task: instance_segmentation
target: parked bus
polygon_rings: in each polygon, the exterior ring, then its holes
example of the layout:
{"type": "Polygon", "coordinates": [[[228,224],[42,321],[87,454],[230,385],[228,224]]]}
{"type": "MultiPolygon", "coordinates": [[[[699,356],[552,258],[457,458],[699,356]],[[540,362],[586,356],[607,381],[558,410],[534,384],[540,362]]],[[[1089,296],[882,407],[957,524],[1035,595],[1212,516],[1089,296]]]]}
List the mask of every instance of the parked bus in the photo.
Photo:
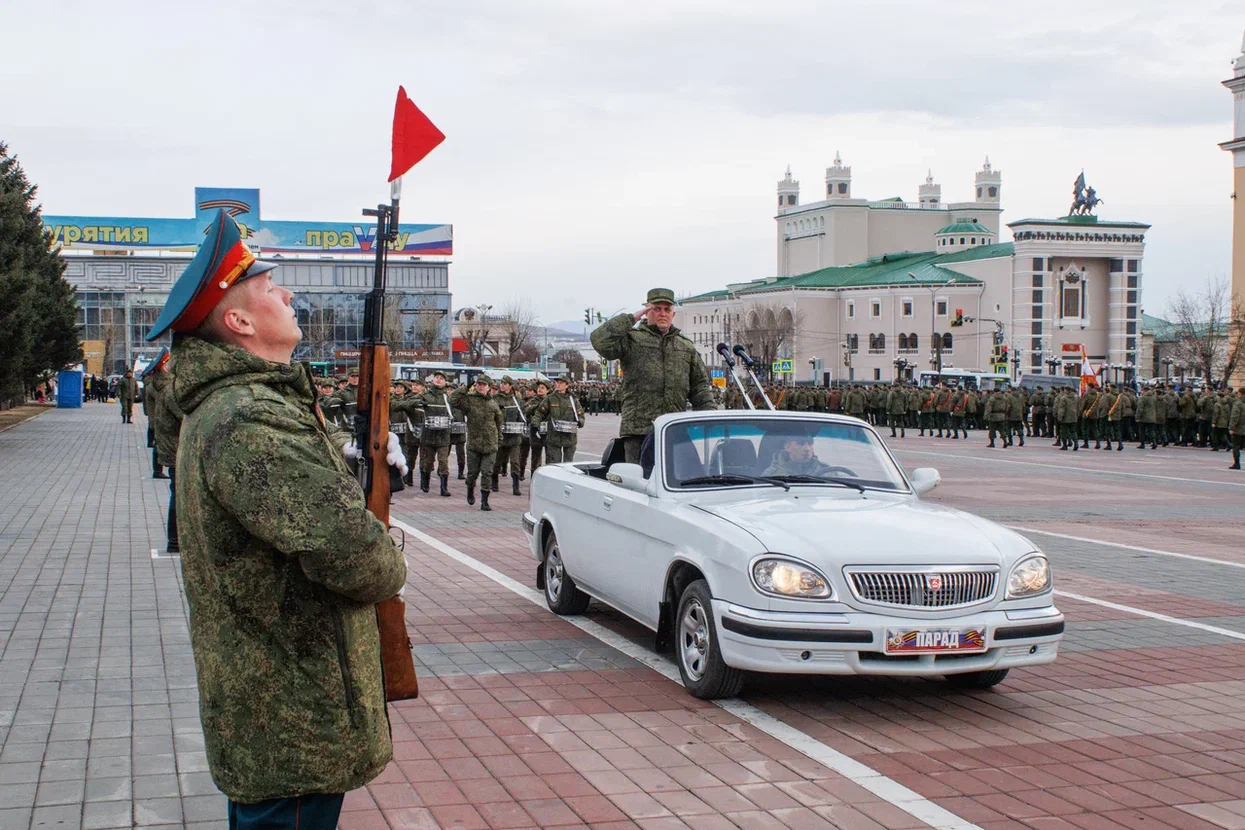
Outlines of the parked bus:
{"type": "Polygon", "coordinates": [[[392,378],[410,380],[417,377],[426,378],[434,372],[440,370],[445,374],[448,382],[451,386],[474,383],[475,378],[482,374],[498,380],[507,375],[518,381],[532,382],[537,380],[548,379],[543,373],[531,370],[494,367],[471,366],[447,362],[431,362],[394,363],[390,366],[392,378]]]}
{"type": "Polygon", "coordinates": [[[967,388],[985,391],[1011,385],[1012,381],[1009,375],[1005,373],[988,373],[973,369],[945,369],[940,373],[933,370],[927,370],[919,372],[919,385],[923,387],[933,386],[940,382],[945,382],[950,385],[962,385],[967,388]]]}

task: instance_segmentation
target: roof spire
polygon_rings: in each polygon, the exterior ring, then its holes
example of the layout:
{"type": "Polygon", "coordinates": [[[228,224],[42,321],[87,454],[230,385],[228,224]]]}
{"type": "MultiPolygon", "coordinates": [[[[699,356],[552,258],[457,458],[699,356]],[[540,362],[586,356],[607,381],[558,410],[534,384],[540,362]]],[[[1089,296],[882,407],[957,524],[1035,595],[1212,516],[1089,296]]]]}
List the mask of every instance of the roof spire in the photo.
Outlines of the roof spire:
{"type": "Polygon", "coordinates": [[[931,167],[927,172],[926,184],[933,184],[932,169],[931,167]]]}
{"type": "Polygon", "coordinates": [[[841,166],[841,156],[838,150],[836,150],[836,154],[834,160],[834,164],[837,166],[841,166]]]}
{"type": "Polygon", "coordinates": [[[984,161],[983,170],[987,171],[991,171],[991,165],[989,159],[988,154],[987,154],[984,161]]]}

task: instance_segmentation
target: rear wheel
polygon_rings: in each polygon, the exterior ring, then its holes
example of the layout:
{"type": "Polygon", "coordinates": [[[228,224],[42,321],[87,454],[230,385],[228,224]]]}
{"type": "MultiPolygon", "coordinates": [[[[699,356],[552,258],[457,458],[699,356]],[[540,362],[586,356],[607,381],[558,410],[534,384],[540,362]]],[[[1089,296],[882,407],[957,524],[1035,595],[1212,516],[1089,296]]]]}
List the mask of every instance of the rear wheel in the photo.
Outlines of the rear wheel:
{"type": "Polygon", "coordinates": [[[550,533],[545,545],[544,572],[544,591],[548,607],[555,613],[565,616],[582,614],[587,608],[591,597],[578,589],[574,581],[566,571],[560,553],[559,545],[555,534],[550,533]]]}
{"type": "Polygon", "coordinates": [[[991,688],[999,684],[1008,676],[1009,669],[1002,669],[954,674],[945,676],[945,680],[952,686],[960,689],[981,690],[991,688]]]}
{"type": "Polygon", "coordinates": [[[693,696],[703,699],[727,698],[736,696],[742,688],[744,677],[743,671],[729,667],[723,661],[712,611],[711,598],[707,582],[702,578],[689,583],[680,599],[675,620],[675,643],[676,657],[684,685],[693,696]]]}

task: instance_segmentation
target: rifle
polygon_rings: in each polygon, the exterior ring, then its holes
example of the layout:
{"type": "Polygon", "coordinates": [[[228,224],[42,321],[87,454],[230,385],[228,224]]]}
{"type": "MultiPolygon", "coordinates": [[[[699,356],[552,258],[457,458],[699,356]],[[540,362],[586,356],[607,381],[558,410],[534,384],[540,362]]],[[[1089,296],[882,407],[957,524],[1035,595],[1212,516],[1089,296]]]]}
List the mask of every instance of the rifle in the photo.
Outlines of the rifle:
{"type": "MultiPolygon", "coordinates": [[[[388,527],[390,493],[404,489],[400,473],[388,464],[390,369],[388,350],[383,338],[383,324],[388,246],[397,238],[401,178],[391,182],[391,204],[378,204],[376,210],[364,209],[364,215],[376,217],[377,223],[374,243],[376,252],[373,288],[366,298],[360,361],[360,380],[353,426],[356,445],[361,451],[358,473],[369,511],[388,527]]],[[[406,627],[404,599],[396,595],[375,605],[380,639],[382,668],[387,702],[418,697],[418,682],[413,664],[412,647],[406,627]]]]}

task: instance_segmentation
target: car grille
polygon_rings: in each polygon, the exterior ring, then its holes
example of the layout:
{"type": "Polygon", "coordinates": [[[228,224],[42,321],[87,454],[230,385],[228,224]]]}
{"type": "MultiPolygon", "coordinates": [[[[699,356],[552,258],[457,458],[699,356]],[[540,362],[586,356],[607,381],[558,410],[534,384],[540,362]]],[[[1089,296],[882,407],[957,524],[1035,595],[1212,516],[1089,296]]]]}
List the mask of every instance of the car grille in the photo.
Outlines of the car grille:
{"type": "Polygon", "coordinates": [[[850,585],[856,598],[863,602],[902,608],[941,610],[973,605],[990,599],[995,593],[998,573],[994,570],[932,571],[852,571],[848,573],[850,585]]]}

